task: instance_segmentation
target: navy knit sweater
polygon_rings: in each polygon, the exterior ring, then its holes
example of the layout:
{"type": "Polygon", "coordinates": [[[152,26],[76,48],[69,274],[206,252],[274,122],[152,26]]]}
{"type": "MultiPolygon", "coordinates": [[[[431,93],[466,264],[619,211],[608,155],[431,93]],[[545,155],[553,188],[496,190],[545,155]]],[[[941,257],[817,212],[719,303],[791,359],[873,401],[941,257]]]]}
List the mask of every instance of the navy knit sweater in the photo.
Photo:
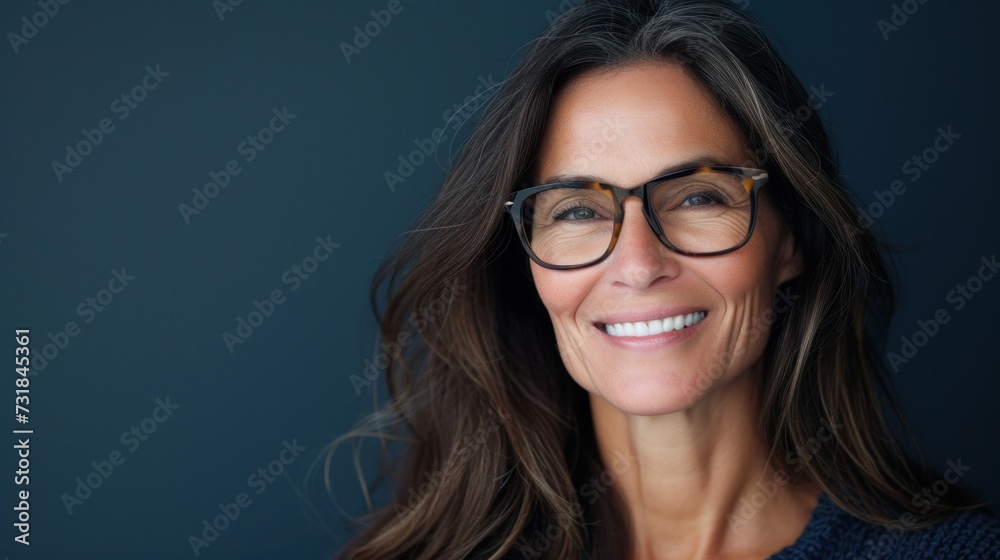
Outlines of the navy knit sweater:
{"type": "Polygon", "coordinates": [[[906,532],[888,529],[855,518],[834,504],[826,495],[822,495],[802,535],[791,545],[771,556],[771,560],[994,560],[1000,560],[1000,519],[977,512],[964,511],[953,514],[947,521],[927,529],[906,532]]]}
{"type": "MultiPolygon", "coordinates": [[[[794,543],[771,556],[769,560],[1000,560],[1000,518],[977,512],[964,511],[953,514],[947,521],[930,528],[906,532],[888,529],[855,518],[836,505],[824,494],[820,498],[804,531],[794,543]]],[[[505,560],[520,560],[537,558],[516,549],[505,556],[505,560]]]]}

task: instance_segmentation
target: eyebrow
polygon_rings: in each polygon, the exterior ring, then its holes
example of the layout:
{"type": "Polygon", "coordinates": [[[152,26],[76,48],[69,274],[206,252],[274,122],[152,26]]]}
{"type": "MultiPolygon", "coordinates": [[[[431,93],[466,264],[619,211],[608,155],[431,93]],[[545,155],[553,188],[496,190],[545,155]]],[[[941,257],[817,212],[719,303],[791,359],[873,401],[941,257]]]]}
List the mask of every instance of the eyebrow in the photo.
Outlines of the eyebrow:
{"type": "MultiPolygon", "coordinates": [[[[665,167],[650,177],[650,179],[664,175],[678,170],[708,166],[722,166],[731,165],[716,157],[705,155],[673,164],[665,167]]],[[[548,177],[538,183],[539,185],[555,183],[588,182],[595,182],[605,184],[612,184],[611,182],[597,176],[588,175],[557,174],[548,177]]]]}

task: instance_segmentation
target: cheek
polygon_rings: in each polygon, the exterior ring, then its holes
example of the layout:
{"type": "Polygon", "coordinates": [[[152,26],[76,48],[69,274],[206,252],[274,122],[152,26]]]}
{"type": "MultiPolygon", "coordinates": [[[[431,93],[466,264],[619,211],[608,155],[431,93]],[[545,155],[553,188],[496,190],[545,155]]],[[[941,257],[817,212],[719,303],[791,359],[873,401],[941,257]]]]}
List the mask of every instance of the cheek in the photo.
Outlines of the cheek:
{"type": "Polygon", "coordinates": [[[560,347],[566,342],[567,337],[573,336],[579,329],[576,324],[576,317],[581,304],[588,290],[579,282],[573,282],[573,274],[568,274],[564,271],[553,271],[532,265],[532,272],[536,290],[543,304],[547,310],[560,347]]]}
{"type": "Polygon", "coordinates": [[[554,322],[558,320],[562,321],[574,316],[586,293],[586,286],[577,279],[579,275],[572,271],[559,271],[546,269],[532,262],[530,268],[535,288],[543,304],[548,311],[554,322]]]}
{"type": "Polygon", "coordinates": [[[587,346],[587,338],[596,335],[587,326],[578,322],[579,311],[595,283],[586,270],[574,271],[554,271],[541,267],[531,262],[531,272],[536,290],[549,315],[553,328],[560,355],[564,364],[577,381],[582,381],[577,374],[588,362],[584,351],[587,346]]]}
{"type": "Polygon", "coordinates": [[[724,304],[716,332],[715,346],[720,356],[728,357],[733,370],[737,372],[747,367],[761,357],[776,316],[772,308],[777,282],[772,252],[765,236],[754,237],[746,246],[702,270],[708,283],[714,287],[724,304]]]}

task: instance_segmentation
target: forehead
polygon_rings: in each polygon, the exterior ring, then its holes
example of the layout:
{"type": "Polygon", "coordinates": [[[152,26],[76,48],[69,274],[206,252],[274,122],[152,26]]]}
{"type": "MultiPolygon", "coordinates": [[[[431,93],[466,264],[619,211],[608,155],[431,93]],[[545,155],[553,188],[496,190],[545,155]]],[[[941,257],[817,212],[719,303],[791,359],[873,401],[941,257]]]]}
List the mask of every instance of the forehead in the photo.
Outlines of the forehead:
{"type": "Polygon", "coordinates": [[[558,175],[584,175],[625,186],[637,184],[649,178],[665,167],[684,161],[712,159],[735,165],[743,163],[746,145],[740,131],[703,85],[680,66],[668,61],[638,63],[622,67],[601,69],[583,74],[566,85],[556,96],[541,145],[535,170],[536,182],[558,175]]]}

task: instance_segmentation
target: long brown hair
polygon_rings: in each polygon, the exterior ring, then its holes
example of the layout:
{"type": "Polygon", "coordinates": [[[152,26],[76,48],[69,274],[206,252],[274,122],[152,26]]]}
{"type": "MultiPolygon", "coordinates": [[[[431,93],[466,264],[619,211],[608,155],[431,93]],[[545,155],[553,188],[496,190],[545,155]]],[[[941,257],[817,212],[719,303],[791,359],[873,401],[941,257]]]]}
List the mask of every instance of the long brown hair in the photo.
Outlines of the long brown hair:
{"type": "Polygon", "coordinates": [[[772,180],[765,193],[794,238],[803,258],[802,276],[782,287],[795,301],[768,326],[759,429],[778,470],[795,463],[797,475],[818,485],[835,503],[859,519],[895,527],[902,512],[917,515],[909,527],[927,526],[965,503],[952,493],[919,509],[912,499],[925,483],[927,474],[897,445],[882,413],[882,402],[896,413],[881,352],[894,302],[889,271],[873,234],[862,225],[841,178],[820,119],[799,117],[812,108],[808,94],[751,18],[722,0],[600,1],[584,1],[555,20],[494,94],[450,170],[439,193],[407,238],[376,274],[371,295],[383,342],[400,341],[384,367],[390,402],[368,425],[344,438],[374,434],[407,442],[400,461],[386,461],[386,476],[398,483],[395,500],[368,515],[366,528],[340,554],[352,560],[499,558],[517,547],[533,558],[626,558],[631,550],[627,513],[613,487],[592,502],[581,498],[579,489],[606,468],[598,456],[586,393],[572,381],[559,357],[552,326],[531,281],[526,256],[501,205],[530,172],[556,92],[585,71],[647,60],[674,60],[706,86],[748,139],[750,162],[768,169],[772,180]],[[814,438],[826,426],[836,426],[831,443],[816,447],[814,438]]]}

